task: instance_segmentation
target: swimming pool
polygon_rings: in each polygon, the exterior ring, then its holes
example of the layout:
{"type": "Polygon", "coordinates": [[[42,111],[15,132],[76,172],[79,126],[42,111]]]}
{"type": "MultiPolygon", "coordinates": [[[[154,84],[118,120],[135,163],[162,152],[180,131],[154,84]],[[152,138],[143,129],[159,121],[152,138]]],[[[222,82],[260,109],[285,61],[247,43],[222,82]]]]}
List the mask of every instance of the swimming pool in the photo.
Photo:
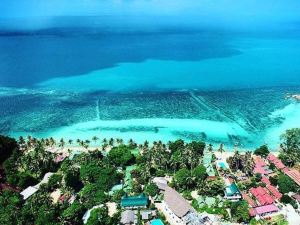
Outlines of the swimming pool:
{"type": "Polygon", "coordinates": [[[225,170],[225,169],[229,169],[229,167],[227,163],[222,161],[221,161],[219,162],[218,163],[219,167],[225,170]]]}
{"type": "Polygon", "coordinates": [[[155,219],[151,221],[151,225],[164,225],[162,221],[159,219],[155,219]]]}

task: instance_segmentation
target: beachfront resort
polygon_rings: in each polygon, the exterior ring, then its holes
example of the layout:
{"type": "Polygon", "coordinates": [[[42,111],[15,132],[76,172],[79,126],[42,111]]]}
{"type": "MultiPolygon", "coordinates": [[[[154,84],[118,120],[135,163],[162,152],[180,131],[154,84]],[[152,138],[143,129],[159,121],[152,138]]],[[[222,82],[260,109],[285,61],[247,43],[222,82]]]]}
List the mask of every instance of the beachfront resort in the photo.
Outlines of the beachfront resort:
{"type": "Polygon", "coordinates": [[[195,141],[187,143],[182,140],[166,143],[159,142],[138,144],[131,140],[126,144],[120,139],[108,139],[100,140],[96,136],[89,140],[70,140],[38,139],[31,137],[15,139],[0,135],[1,164],[0,191],[0,224],[10,225],[21,224],[67,224],[78,225],[82,224],[93,225],[191,225],[214,224],[218,225],[239,224],[299,225],[300,217],[299,205],[300,201],[300,129],[291,129],[282,135],[280,149],[270,149],[265,145],[251,151],[244,151],[237,146],[230,150],[223,145],[217,146],[199,141],[195,141]]]}

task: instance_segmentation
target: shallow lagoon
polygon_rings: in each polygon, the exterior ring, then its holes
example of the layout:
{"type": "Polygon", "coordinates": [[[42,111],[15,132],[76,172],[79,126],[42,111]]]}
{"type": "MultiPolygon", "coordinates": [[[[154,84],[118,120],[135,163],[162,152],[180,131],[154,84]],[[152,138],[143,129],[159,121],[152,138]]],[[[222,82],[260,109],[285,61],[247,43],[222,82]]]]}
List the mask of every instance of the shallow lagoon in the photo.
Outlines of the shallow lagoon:
{"type": "Polygon", "coordinates": [[[300,38],[256,38],[194,34],[153,34],[149,36],[136,34],[125,38],[127,42],[124,46],[120,45],[117,37],[79,36],[45,36],[1,37],[0,54],[3,59],[0,64],[0,72],[9,76],[1,76],[0,83],[4,86],[14,84],[12,88],[0,88],[0,132],[16,136],[29,134],[39,137],[52,136],[56,138],[88,139],[95,135],[101,138],[122,138],[126,140],[132,138],[138,142],[159,140],[166,141],[182,138],[186,140],[202,140],[213,143],[224,143],[231,149],[236,142],[245,148],[253,148],[267,142],[273,149],[277,148],[280,134],[287,128],[300,127],[299,104],[290,99],[285,99],[286,93],[300,93],[300,38]],[[20,77],[14,79],[20,82],[12,83],[11,75],[21,73],[20,77]],[[25,43],[26,49],[21,53],[16,50],[25,43]],[[19,44],[14,51],[9,51],[17,40],[19,44]],[[31,54],[33,59],[21,60],[31,54]],[[32,80],[31,73],[39,78],[32,80]],[[94,43],[96,52],[92,47],[94,43]]]}

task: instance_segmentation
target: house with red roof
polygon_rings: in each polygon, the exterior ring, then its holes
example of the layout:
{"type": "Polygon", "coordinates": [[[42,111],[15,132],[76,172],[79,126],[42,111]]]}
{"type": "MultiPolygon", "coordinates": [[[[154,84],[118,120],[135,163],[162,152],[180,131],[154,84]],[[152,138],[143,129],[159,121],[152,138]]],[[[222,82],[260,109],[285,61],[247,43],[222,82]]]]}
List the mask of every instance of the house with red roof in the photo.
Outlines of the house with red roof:
{"type": "Polygon", "coordinates": [[[299,171],[298,171],[294,169],[291,169],[285,172],[285,174],[291,178],[294,182],[300,186],[300,175],[299,171]]]}
{"type": "Polygon", "coordinates": [[[265,205],[272,204],[275,200],[268,192],[266,189],[259,186],[259,187],[256,188],[252,188],[249,190],[253,197],[258,201],[259,205],[265,205]]]}
{"type": "Polygon", "coordinates": [[[271,153],[267,156],[267,159],[269,162],[274,164],[277,169],[282,170],[286,168],[286,166],[282,163],[283,162],[271,153]]]}
{"type": "Polygon", "coordinates": [[[256,158],[255,156],[254,164],[255,162],[254,171],[255,175],[257,173],[264,175],[270,174],[274,171],[270,170],[270,169],[264,160],[259,156],[257,156],[256,158]]]}
{"type": "Polygon", "coordinates": [[[268,216],[279,211],[279,209],[276,205],[272,204],[270,204],[268,205],[260,206],[255,208],[251,208],[249,211],[250,216],[254,217],[257,216],[262,216],[260,217],[268,216]]]}
{"type": "Polygon", "coordinates": [[[271,185],[267,185],[266,187],[270,193],[276,200],[280,200],[282,196],[282,195],[277,189],[277,188],[271,185]]]}

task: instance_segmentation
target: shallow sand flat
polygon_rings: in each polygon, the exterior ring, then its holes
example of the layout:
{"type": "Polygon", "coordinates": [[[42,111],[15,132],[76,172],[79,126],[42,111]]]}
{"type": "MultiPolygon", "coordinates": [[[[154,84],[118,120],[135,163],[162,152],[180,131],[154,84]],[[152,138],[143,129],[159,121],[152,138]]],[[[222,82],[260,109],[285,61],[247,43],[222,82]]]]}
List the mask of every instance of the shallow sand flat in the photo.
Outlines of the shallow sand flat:
{"type": "MultiPolygon", "coordinates": [[[[161,118],[159,119],[139,119],[112,121],[92,121],[81,123],[66,127],[61,127],[46,131],[45,132],[31,133],[31,135],[39,138],[46,137],[53,137],[57,139],[62,138],[75,140],[78,138],[83,140],[87,139],[91,139],[91,137],[96,136],[101,139],[106,138],[122,138],[125,142],[132,138],[132,139],[139,143],[143,143],[145,140],[154,141],[162,140],[164,142],[181,138],[177,133],[188,132],[194,132],[200,136],[201,132],[205,132],[208,138],[222,140],[226,141],[229,138],[227,134],[238,135],[245,137],[250,136],[245,130],[238,125],[233,123],[204,120],[186,119],[165,119],[161,118]],[[136,127],[145,127],[142,131],[135,130],[136,127]],[[126,131],[121,130],[126,128],[126,131]]],[[[25,136],[25,133],[20,133],[16,132],[12,134],[16,137],[21,135],[25,136]]]]}
{"type": "Polygon", "coordinates": [[[281,109],[280,109],[274,112],[269,116],[272,117],[279,117],[283,120],[281,124],[271,127],[266,130],[263,138],[266,143],[268,143],[271,148],[278,148],[278,144],[280,143],[280,136],[283,134],[285,130],[293,128],[300,128],[300,104],[298,103],[292,103],[281,109]]]}

